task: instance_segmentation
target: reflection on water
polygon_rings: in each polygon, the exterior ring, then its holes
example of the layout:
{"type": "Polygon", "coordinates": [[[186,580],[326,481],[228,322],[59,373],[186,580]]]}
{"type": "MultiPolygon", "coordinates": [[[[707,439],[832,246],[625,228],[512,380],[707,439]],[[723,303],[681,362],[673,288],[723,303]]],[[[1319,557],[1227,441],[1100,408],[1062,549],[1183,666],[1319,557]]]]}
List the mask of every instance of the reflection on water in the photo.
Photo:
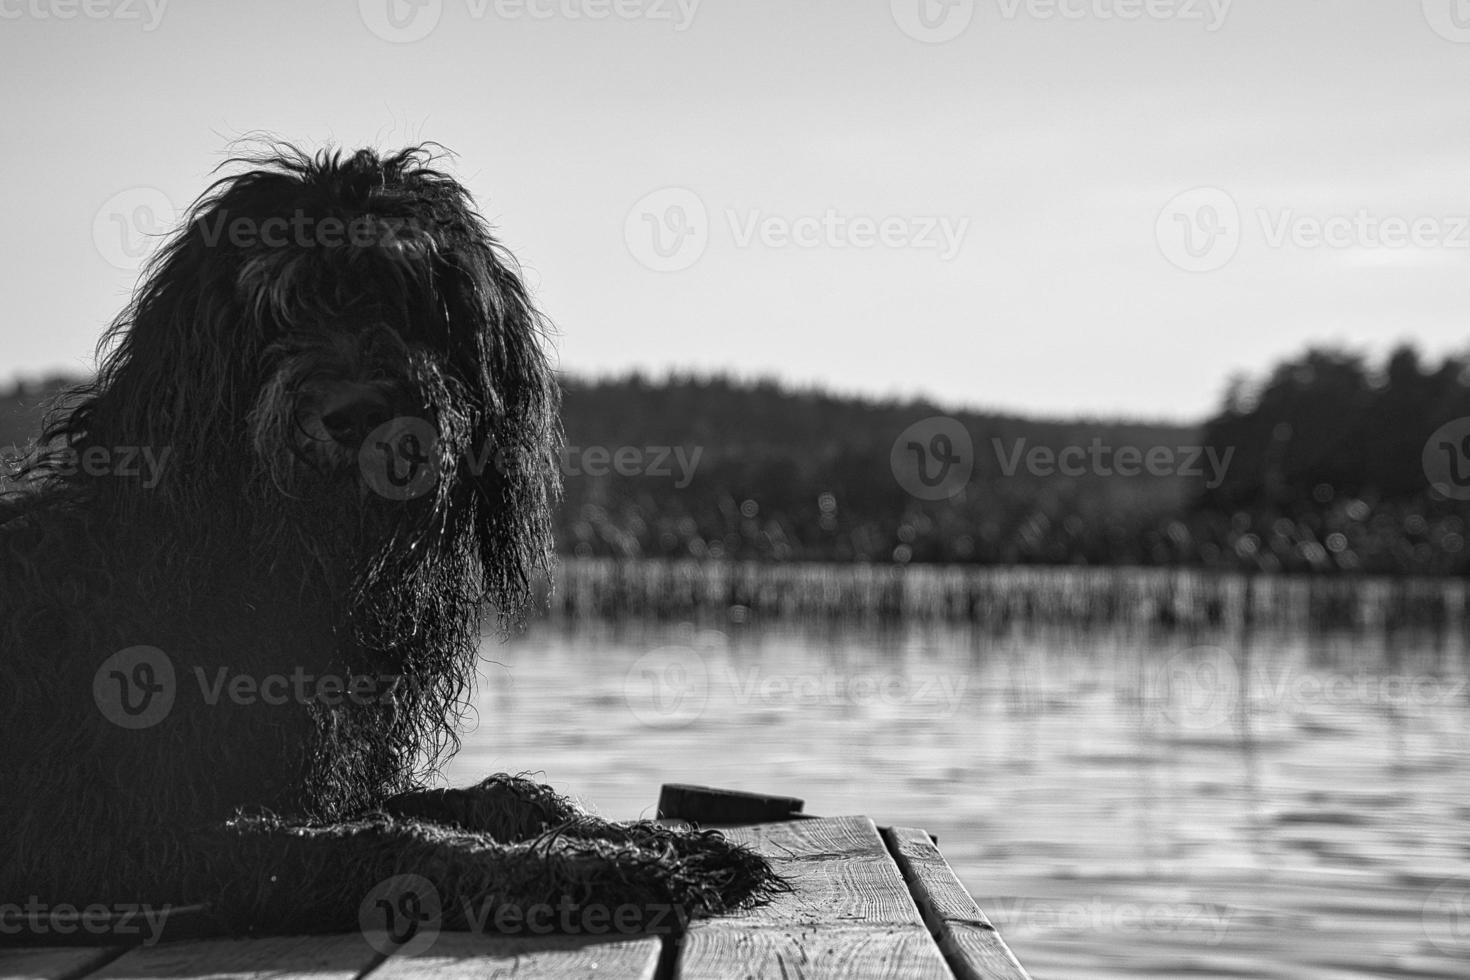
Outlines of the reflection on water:
{"type": "Polygon", "coordinates": [[[854,627],[697,629],[688,626],[624,622],[574,628],[543,623],[505,646],[488,645],[476,716],[447,777],[460,784],[491,771],[533,771],[612,818],[651,816],[661,782],[692,782],[799,796],[818,814],[865,813],[883,823],[921,826],[937,834],[950,861],[1036,978],[1232,977],[1271,978],[1470,977],[1470,707],[1465,646],[1431,635],[1330,636],[1148,631],[1001,631],[928,624],[883,633],[854,627]]]}

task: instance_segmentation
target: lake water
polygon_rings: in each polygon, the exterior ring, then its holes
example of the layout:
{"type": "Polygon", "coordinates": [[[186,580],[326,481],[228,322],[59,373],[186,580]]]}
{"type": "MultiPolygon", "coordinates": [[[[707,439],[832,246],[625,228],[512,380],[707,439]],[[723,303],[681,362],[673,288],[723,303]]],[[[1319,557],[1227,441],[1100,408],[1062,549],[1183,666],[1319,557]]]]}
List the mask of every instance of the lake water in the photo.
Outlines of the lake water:
{"type": "Polygon", "coordinates": [[[651,817],[661,782],[690,782],[803,797],[814,814],[868,814],[880,822],[931,830],[966,885],[1037,980],[1166,977],[1314,980],[1399,977],[1470,978],[1470,701],[1464,643],[1428,634],[1306,636],[1115,629],[1088,633],[919,624],[902,628],[743,625],[720,628],[624,621],[577,625],[541,623],[507,645],[488,644],[476,715],[447,777],[462,784],[491,771],[532,771],[611,818],[651,817]]]}

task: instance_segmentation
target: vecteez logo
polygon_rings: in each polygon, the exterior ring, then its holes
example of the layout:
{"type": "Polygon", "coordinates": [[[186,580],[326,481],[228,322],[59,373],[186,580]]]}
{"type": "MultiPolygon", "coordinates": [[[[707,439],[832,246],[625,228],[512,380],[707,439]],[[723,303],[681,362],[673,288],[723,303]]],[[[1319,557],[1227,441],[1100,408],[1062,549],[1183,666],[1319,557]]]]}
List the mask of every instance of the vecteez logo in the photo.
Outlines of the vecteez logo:
{"type": "Polygon", "coordinates": [[[139,645],[119,650],[102,662],[93,678],[93,700],[104,718],[123,729],[138,730],[153,727],[167,717],[173,707],[178,690],[173,662],[164,651],[155,646],[139,645]]]}
{"type": "Polygon", "coordinates": [[[1457,44],[1470,44],[1470,0],[1422,0],[1422,7],[1424,18],[1432,30],[1442,38],[1457,44]]]}
{"type": "Polygon", "coordinates": [[[712,221],[710,209],[702,197],[686,187],[666,187],[642,196],[625,215],[623,233],[626,247],[637,263],[655,272],[677,272],[690,268],[703,257],[717,229],[724,229],[720,239],[736,250],[859,252],[873,250],[925,252],[944,262],[952,261],[960,255],[972,223],[969,216],[895,212],[871,214],[832,207],[805,213],[779,213],[760,207],[723,208],[719,212],[722,221],[712,221]]]}
{"type": "MultiPolygon", "coordinates": [[[[1104,478],[1135,478],[1140,477],[1200,479],[1211,490],[1223,484],[1235,452],[1234,447],[1191,445],[1113,445],[1096,436],[1089,443],[1058,446],[1033,445],[1026,438],[1006,439],[992,437],[988,442],[992,459],[983,472],[1008,479],[1023,473],[1038,479],[1095,477],[1104,478]]],[[[917,499],[931,501],[945,500],[960,494],[975,473],[979,459],[971,435],[959,420],[946,416],[936,416],[911,424],[895,439],[890,451],[890,467],[899,485],[917,499]]]]}
{"type": "Polygon", "coordinates": [[[907,428],[895,439],[890,452],[890,468],[897,482],[909,494],[920,500],[937,501],[952,498],[961,492],[972,477],[975,465],[975,455],[973,441],[967,429],[956,419],[945,416],[935,416],[915,423],[907,428]]]}
{"type": "Polygon", "coordinates": [[[1168,202],[1157,217],[1154,236],[1164,257],[1175,266],[1185,271],[1199,273],[1216,271],[1229,263],[1239,250],[1242,236],[1242,226],[1239,208],[1234,198],[1221,188],[1201,187],[1180,193],[1168,202]]]}
{"type": "Polygon", "coordinates": [[[1106,22],[1170,21],[1200,25],[1208,33],[1218,32],[1225,24],[1235,0],[996,0],[1002,17],[1011,22],[1024,14],[1028,19],[1040,21],[1074,21],[1092,20],[1106,22]]]}
{"type": "Polygon", "coordinates": [[[443,922],[443,905],[440,893],[432,882],[420,875],[407,873],[393,876],[377,884],[364,896],[359,906],[359,925],[361,933],[371,947],[383,955],[411,957],[426,952],[439,936],[443,922]]]}
{"type": "Polygon", "coordinates": [[[1470,416],[1449,421],[1429,437],[1422,450],[1421,461],[1425,476],[1431,487],[1450,500],[1470,500],[1470,416]]]}
{"type": "Polygon", "coordinates": [[[668,187],[647,194],[632,206],[625,220],[624,237],[627,248],[638,263],[655,272],[676,272],[689,268],[700,259],[708,245],[710,229],[708,213],[703,201],[694,191],[680,187],[668,187]]]}
{"type": "Polygon", "coordinates": [[[975,13],[975,0],[890,0],[890,11],[894,22],[903,33],[914,40],[930,44],[944,43],[960,36],[969,26],[975,13]]]}
{"type": "Polygon", "coordinates": [[[382,40],[395,44],[410,43],[421,40],[433,32],[439,23],[443,9],[443,0],[359,0],[359,15],[365,27],[374,35],[382,40]]]}
{"type": "Polygon", "coordinates": [[[396,501],[412,500],[429,493],[436,485],[441,474],[437,429],[425,419],[403,415],[383,423],[374,429],[363,442],[358,454],[359,469],[365,485],[384,498],[396,501]]]}
{"type": "Polygon", "coordinates": [[[1216,489],[1223,483],[1235,451],[1233,447],[1220,448],[1195,445],[1142,447],[1130,445],[1113,446],[1096,437],[1087,445],[1068,445],[1059,449],[1043,446],[1029,446],[1024,438],[1006,442],[1000,439],[991,440],[1001,474],[1009,478],[1024,468],[1029,475],[1045,478],[1056,476],[1075,478],[1090,475],[1102,477],[1170,476],[1203,479],[1207,488],[1216,489]]]}
{"type": "Polygon", "coordinates": [[[138,273],[178,221],[178,211],[164,191],[154,187],[133,187],[112,195],[95,212],[93,222],[93,242],[98,253],[108,264],[121,271],[138,273]]]}
{"type": "Polygon", "coordinates": [[[1256,207],[1250,212],[1254,220],[1247,221],[1235,196],[1219,187],[1199,187],[1177,194],[1162,209],[1155,220],[1155,239],[1160,252],[1173,266],[1190,273],[1216,272],[1231,263],[1243,249],[1250,231],[1249,246],[1277,251],[1357,253],[1366,256],[1470,252],[1470,213],[1388,213],[1361,206],[1336,212],[1307,212],[1291,206],[1256,207]]]}
{"type": "Polygon", "coordinates": [[[139,23],[143,32],[154,32],[162,22],[169,0],[77,0],[0,0],[0,21],[13,21],[22,19],[72,21],[79,17],[91,21],[108,20],[123,23],[139,23]]]}
{"type": "Polygon", "coordinates": [[[710,690],[709,668],[704,656],[692,648],[677,645],[658,648],[642,656],[629,667],[624,679],[624,700],[630,711],[637,720],[648,727],[666,729],[687,727],[703,714],[709,702],[710,690]]]}

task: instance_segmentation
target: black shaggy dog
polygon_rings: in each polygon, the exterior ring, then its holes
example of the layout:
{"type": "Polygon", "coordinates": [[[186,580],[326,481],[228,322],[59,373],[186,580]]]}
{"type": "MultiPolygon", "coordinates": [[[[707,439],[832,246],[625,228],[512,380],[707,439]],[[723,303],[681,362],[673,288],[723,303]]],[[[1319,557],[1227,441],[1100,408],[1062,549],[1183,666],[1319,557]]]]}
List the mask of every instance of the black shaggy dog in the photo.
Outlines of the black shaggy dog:
{"type": "Polygon", "coordinates": [[[501,774],[463,791],[422,788],[451,751],[474,673],[483,608],[492,606],[502,631],[516,626],[531,594],[532,573],[550,563],[549,513],[559,494],[557,388],[542,351],[543,328],[509,257],[491,236],[462,185],[436,168],[429,150],[308,154],[274,146],[210,188],[148,267],[133,300],[112,326],[98,377],[54,411],[0,510],[0,908],[19,909],[207,905],[211,929],[229,932],[355,930],[379,893],[416,882],[412,911],[437,901],[444,928],[525,929],[533,909],[632,909],[619,925],[651,926],[655,908],[698,915],[740,907],[781,886],[764,860],[714,834],[602,821],[531,780],[501,774]]]}

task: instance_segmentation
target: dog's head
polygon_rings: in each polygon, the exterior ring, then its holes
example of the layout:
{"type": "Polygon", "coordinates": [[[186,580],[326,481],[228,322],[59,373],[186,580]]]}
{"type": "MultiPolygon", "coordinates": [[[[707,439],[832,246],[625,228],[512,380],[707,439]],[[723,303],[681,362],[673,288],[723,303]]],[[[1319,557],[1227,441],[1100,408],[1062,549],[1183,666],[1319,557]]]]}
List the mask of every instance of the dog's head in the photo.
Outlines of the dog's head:
{"type": "Polygon", "coordinates": [[[88,396],[52,428],[74,452],[91,447],[144,446],[169,454],[154,487],[117,480],[100,492],[168,500],[171,506],[220,511],[239,501],[252,521],[275,528],[283,547],[307,552],[323,564],[348,562],[360,589],[375,579],[427,574],[447,560],[505,612],[521,610],[533,570],[550,559],[549,509],[557,494],[557,389],[542,349],[545,331],[510,258],[492,237],[463,186],[433,165],[433,155],[421,146],[385,156],[370,150],[309,154],[273,146],[266,154],[231,161],[244,169],[213,184],[148,267],[132,302],[109,332],[110,347],[88,396]]]}

